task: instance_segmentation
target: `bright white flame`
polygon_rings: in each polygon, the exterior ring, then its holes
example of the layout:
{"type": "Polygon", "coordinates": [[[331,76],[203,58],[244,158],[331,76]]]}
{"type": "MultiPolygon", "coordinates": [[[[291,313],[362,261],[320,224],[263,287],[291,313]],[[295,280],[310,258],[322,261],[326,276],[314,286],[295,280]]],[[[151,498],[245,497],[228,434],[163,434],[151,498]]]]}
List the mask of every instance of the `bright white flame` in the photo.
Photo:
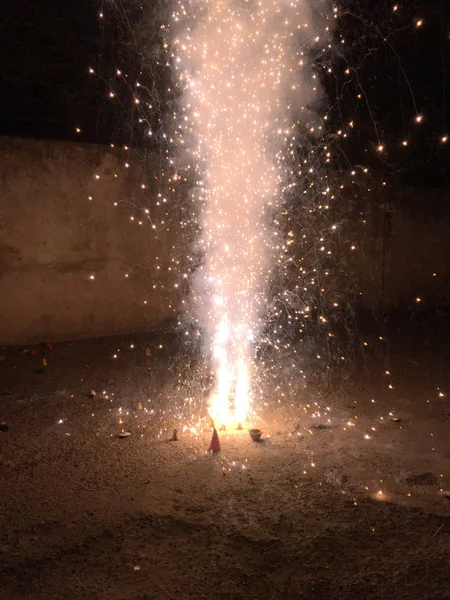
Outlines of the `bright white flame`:
{"type": "MultiPolygon", "coordinates": [[[[260,329],[266,305],[266,289],[269,278],[269,269],[277,244],[274,228],[274,211],[281,206],[281,186],[287,175],[281,159],[283,151],[289,144],[303,110],[316,98],[317,84],[305,65],[304,45],[317,42],[325,27],[318,30],[317,19],[306,0],[180,0],[172,18],[181,28],[173,44],[175,69],[184,86],[183,121],[176,133],[190,163],[194,161],[200,174],[194,199],[200,209],[201,236],[198,242],[205,262],[197,271],[194,286],[197,317],[208,337],[209,348],[212,352],[216,385],[210,400],[210,415],[220,423],[244,422],[251,410],[254,367],[252,342],[260,329]]],[[[316,0],[313,4],[318,13],[328,0],[316,0]]]]}

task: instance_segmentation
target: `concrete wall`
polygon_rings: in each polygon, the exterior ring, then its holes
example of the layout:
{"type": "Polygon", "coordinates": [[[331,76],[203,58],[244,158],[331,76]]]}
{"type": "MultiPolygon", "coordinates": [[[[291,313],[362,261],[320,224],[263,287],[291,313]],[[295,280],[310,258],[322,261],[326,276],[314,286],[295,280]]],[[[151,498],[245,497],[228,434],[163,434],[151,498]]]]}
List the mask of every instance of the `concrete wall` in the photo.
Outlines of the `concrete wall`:
{"type": "Polygon", "coordinates": [[[390,215],[385,230],[386,245],[385,300],[387,306],[403,306],[414,303],[416,297],[422,298],[424,308],[431,308],[435,305],[448,304],[450,300],[450,195],[449,191],[416,188],[414,189],[402,188],[398,190],[397,207],[390,215]]]}
{"type": "Polygon", "coordinates": [[[370,202],[364,190],[358,191],[358,203],[355,211],[348,219],[359,249],[350,262],[357,285],[362,292],[362,304],[366,310],[401,308],[417,306],[416,298],[421,298],[421,307],[430,310],[450,302],[450,191],[399,187],[385,190],[372,195],[370,202]]]}
{"type": "Polygon", "coordinates": [[[0,138],[0,344],[28,343],[100,336],[148,329],[173,316],[176,306],[170,260],[177,254],[171,250],[177,236],[168,224],[170,220],[155,205],[155,176],[157,165],[149,165],[147,161],[105,148],[42,141],[0,138]],[[129,168],[125,168],[125,159],[134,164],[129,168]],[[140,185],[147,182],[145,191],[140,185]]]}
{"type": "MultiPolygon", "coordinates": [[[[174,184],[168,184],[155,157],[146,158],[131,151],[66,143],[0,138],[0,344],[28,343],[92,337],[147,330],[174,316],[179,307],[181,290],[175,286],[176,276],[187,253],[179,225],[185,203],[182,189],[173,193],[174,184]],[[165,203],[158,195],[158,184],[167,198],[165,203]]],[[[350,186],[351,195],[340,199],[347,222],[343,252],[354,240],[359,251],[348,253],[348,263],[338,276],[337,288],[353,297],[367,310],[413,305],[418,295],[427,307],[448,300],[450,293],[450,199],[448,193],[425,190],[383,190],[368,197],[367,185],[357,188],[350,186]]]]}

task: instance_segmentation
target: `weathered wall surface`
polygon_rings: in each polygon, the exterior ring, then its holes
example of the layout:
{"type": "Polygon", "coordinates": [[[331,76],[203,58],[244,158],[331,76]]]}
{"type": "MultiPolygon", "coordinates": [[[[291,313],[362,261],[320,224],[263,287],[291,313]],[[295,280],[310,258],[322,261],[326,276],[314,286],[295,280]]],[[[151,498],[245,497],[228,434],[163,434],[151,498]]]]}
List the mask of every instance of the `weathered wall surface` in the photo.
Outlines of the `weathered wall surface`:
{"type": "Polygon", "coordinates": [[[449,303],[450,299],[450,195],[449,191],[427,189],[410,189],[406,188],[399,191],[398,208],[392,212],[386,223],[385,300],[388,306],[395,306],[411,304],[417,296],[423,300],[424,307],[449,303]]]}
{"type": "MultiPolygon", "coordinates": [[[[28,343],[83,338],[147,330],[174,316],[179,307],[181,290],[176,286],[181,264],[186,257],[186,244],[180,234],[178,212],[183,204],[175,194],[163,197],[169,186],[163,182],[160,197],[155,176],[160,170],[156,162],[123,150],[66,143],[0,138],[0,344],[28,343]]],[[[425,307],[444,302],[450,297],[450,199],[448,193],[425,190],[382,191],[377,197],[366,197],[366,189],[352,189],[353,196],[340,200],[353,208],[348,214],[346,248],[350,240],[356,243],[357,251],[349,253],[347,266],[340,273],[337,286],[368,311],[413,305],[416,297],[422,297],[425,307]]]]}
{"type": "Polygon", "coordinates": [[[355,280],[362,293],[361,304],[368,310],[385,310],[415,306],[417,297],[421,299],[420,306],[428,310],[440,305],[448,304],[450,300],[450,195],[449,191],[415,188],[393,188],[372,196],[370,203],[362,190],[359,196],[359,203],[363,210],[354,214],[350,219],[358,249],[350,262],[355,280]]]}
{"type": "Polygon", "coordinates": [[[138,169],[125,167],[123,157],[109,149],[53,142],[0,138],[0,344],[26,343],[92,337],[147,329],[172,316],[176,308],[170,269],[171,254],[169,250],[175,243],[174,234],[155,213],[151,201],[155,196],[154,191],[142,190],[142,197],[136,197],[139,182],[152,178],[143,165],[138,169]],[[147,202],[151,210],[146,214],[143,209],[147,202]],[[134,210],[137,217],[133,220],[129,219],[134,210]],[[153,229],[149,219],[157,224],[153,229]]]}

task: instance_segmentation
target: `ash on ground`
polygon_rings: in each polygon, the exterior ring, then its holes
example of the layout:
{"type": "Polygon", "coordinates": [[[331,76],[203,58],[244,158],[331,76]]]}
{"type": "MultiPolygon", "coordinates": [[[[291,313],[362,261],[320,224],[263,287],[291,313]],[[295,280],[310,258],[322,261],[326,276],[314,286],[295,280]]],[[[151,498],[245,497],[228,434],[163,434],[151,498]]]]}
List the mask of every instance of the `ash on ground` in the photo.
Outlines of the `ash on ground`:
{"type": "Polygon", "coordinates": [[[8,348],[0,368],[0,468],[0,597],[10,600],[253,599],[440,599],[449,598],[450,504],[445,492],[450,489],[448,375],[444,356],[392,347],[389,368],[376,351],[371,357],[369,339],[364,374],[357,369],[349,384],[328,393],[299,381],[296,398],[273,394],[259,407],[251,425],[263,431],[262,441],[254,443],[246,430],[220,432],[221,453],[207,454],[211,433],[205,415],[204,399],[187,399],[173,381],[170,352],[162,337],[145,338],[116,338],[29,348],[8,348]],[[169,442],[176,428],[179,441],[169,442]]]}

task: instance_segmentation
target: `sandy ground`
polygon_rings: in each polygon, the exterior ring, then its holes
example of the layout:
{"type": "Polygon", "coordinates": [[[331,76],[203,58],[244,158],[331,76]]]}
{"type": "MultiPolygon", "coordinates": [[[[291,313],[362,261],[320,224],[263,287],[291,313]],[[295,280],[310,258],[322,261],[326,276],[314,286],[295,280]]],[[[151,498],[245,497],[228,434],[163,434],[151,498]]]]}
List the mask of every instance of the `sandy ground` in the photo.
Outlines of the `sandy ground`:
{"type": "Polygon", "coordinates": [[[446,391],[450,379],[446,357],[429,349],[418,351],[391,348],[389,364],[382,352],[367,348],[367,362],[341,391],[324,397],[308,385],[296,403],[275,404],[275,395],[257,423],[264,431],[262,443],[253,443],[247,432],[221,432],[222,452],[213,455],[206,453],[211,436],[207,426],[183,433],[166,386],[168,355],[161,337],[100,340],[33,348],[4,348],[0,371],[0,418],[9,429],[0,432],[0,598],[41,600],[250,599],[450,599],[450,503],[440,491],[450,489],[449,407],[446,391]],[[174,426],[180,428],[179,442],[168,442],[174,426]],[[44,373],[37,372],[44,356],[49,363],[44,373]],[[123,428],[132,434],[124,440],[117,436],[123,428]],[[152,355],[145,358],[144,347],[148,342],[152,355]],[[98,391],[94,399],[87,396],[91,387],[98,391]]]}

